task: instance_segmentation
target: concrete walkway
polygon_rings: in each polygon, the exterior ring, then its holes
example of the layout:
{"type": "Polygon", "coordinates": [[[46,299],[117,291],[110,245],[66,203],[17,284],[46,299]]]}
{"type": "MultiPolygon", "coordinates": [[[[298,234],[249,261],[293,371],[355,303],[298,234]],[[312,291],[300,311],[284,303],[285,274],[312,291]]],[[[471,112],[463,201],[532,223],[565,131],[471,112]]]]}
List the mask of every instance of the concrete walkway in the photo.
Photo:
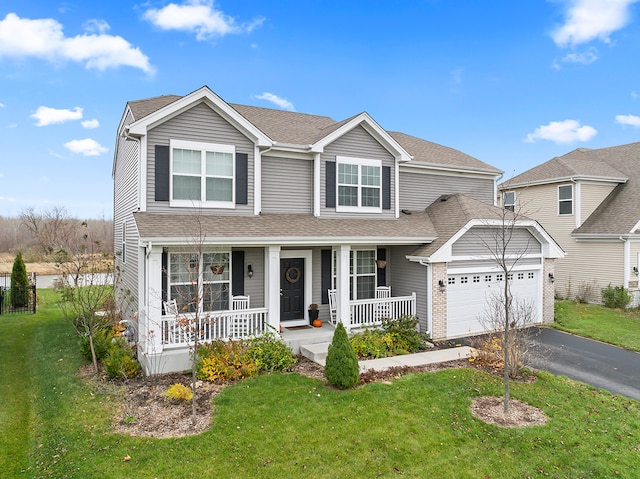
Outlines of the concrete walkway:
{"type": "Polygon", "coordinates": [[[359,361],[360,371],[365,372],[369,370],[384,371],[396,367],[403,367],[407,366],[412,367],[422,366],[430,364],[446,362],[456,360],[469,358],[473,348],[466,346],[437,350],[377,359],[359,361]]]}

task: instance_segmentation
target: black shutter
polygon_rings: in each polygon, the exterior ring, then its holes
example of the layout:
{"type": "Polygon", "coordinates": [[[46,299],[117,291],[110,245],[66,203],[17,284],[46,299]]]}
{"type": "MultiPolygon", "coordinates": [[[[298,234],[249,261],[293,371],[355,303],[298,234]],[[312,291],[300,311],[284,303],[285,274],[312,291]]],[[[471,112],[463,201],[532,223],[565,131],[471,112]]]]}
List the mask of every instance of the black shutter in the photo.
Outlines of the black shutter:
{"type": "Polygon", "coordinates": [[[155,201],[169,201],[169,192],[170,180],[169,176],[170,172],[170,150],[169,146],[163,145],[155,145],[155,201]]]}
{"type": "Polygon", "coordinates": [[[232,273],[232,296],[240,295],[244,295],[244,275],[245,267],[244,263],[245,253],[244,251],[232,251],[231,265],[232,273]]]}
{"type": "MultiPolygon", "coordinates": [[[[168,252],[163,251],[161,257],[161,269],[162,267],[161,275],[161,294],[162,298],[161,298],[163,302],[168,300],[168,252]]],[[[163,315],[167,313],[163,311],[163,315]]],[[[162,305],[163,310],[164,305],[162,305]]]]}
{"type": "Polygon", "coordinates": [[[326,186],[325,190],[326,196],[326,208],[336,208],[336,162],[332,161],[326,161],[326,186]]]}
{"type": "Polygon", "coordinates": [[[332,281],[332,250],[321,250],[321,304],[329,304],[328,291],[331,287],[332,281]]]}
{"type": "Polygon", "coordinates": [[[235,157],[236,165],[236,204],[243,205],[248,204],[248,153],[236,153],[236,159],[235,157]]]}
{"type": "MultiPolygon", "coordinates": [[[[386,269],[377,267],[377,286],[386,286],[386,269]]],[[[381,260],[386,261],[386,248],[377,248],[377,260],[381,260]]]]}
{"type": "Polygon", "coordinates": [[[391,209],[391,167],[387,166],[382,166],[382,208],[387,210],[391,209]]]}

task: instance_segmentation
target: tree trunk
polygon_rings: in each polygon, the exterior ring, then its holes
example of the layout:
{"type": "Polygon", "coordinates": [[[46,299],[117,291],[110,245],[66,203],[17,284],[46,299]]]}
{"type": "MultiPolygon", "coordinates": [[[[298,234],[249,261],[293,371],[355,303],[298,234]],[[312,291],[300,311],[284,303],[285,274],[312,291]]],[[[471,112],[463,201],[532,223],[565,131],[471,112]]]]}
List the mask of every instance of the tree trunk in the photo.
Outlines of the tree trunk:
{"type": "Polygon", "coordinates": [[[503,338],[504,372],[504,394],[503,403],[505,416],[509,411],[510,394],[509,387],[509,339],[510,317],[511,299],[509,293],[509,285],[508,274],[505,274],[504,299],[505,297],[504,306],[505,307],[504,314],[505,324],[503,338]]]}
{"type": "Polygon", "coordinates": [[[88,333],[90,348],[92,357],[92,361],[95,373],[98,373],[98,365],[97,358],[95,350],[95,348],[93,340],[93,335],[91,331],[88,333]]]}

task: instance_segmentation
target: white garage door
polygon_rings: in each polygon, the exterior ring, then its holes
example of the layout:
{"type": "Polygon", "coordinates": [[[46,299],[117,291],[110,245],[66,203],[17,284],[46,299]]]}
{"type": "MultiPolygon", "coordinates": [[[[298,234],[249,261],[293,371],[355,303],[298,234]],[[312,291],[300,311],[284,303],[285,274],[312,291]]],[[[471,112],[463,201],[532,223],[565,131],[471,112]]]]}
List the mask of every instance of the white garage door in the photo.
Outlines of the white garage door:
{"type": "MultiPolygon", "coordinates": [[[[447,337],[453,337],[485,332],[485,327],[480,320],[486,312],[490,299],[501,292],[504,287],[503,274],[494,272],[475,273],[449,274],[447,288],[447,337]]],[[[525,301],[534,308],[533,322],[540,322],[539,274],[538,270],[512,272],[511,281],[511,291],[513,295],[514,301],[525,301]]]]}

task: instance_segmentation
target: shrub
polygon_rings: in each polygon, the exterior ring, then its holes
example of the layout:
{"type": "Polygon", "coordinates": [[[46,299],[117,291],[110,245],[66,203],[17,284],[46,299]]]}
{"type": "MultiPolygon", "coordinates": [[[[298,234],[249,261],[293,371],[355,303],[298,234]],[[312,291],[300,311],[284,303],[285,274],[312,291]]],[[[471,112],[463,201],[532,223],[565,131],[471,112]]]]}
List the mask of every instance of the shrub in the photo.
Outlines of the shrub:
{"type": "Polygon", "coordinates": [[[358,358],[373,358],[371,359],[386,357],[390,355],[393,348],[393,338],[388,334],[379,329],[367,329],[362,332],[354,335],[350,339],[351,344],[358,358]]]}
{"type": "Polygon", "coordinates": [[[176,383],[171,385],[165,393],[165,396],[170,398],[175,399],[181,402],[187,402],[192,400],[193,396],[193,392],[191,388],[184,385],[180,383],[176,383]]]}
{"type": "Polygon", "coordinates": [[[209,381],[225,381],[236,380],[256,375],[258,370],[256,363],[249,353],[249,349],[243,341],[215,341],[198,349],[197,378],[209,381]]]}
{"type": "MultiPolygon", "coordinates": [[[[114,337],[110,329],[103,329],[94,333],[93,338],[94,349],[98,360],[104,360],[114,346],[113,341],[114,337]]],[[[90,347],[89,336],[83,335],[80,340],[80,346],[81,352],[85,358],[92,361],[92,356],[90,347]]]]}
{"type": "Polygon", "coordinates": [[[103,365],[106,373],[110,378],[114,379],[118,378],[125,379],[133,377],[138,373],[140,366],[138,362],[135,358],[131,348],[127,345],[126,341],[121,338],[113,343],[112,347],[106,357],[103,361],[103,365]]]}
{"type": "Polygon", "coordinates": [[[411,352],[417,352],[426,349],[424,336],[419,333],[417,328],[418,320],[415,316],[404,315],[399,318],[394,320],[390,319],[383,320],[382,325],[382,330],[391,336],[393,343],[393,349],[396,353],[400,351],[411,352]]]}
{"type": "Polygon", "coordinates": [[[21,253],[18,253],[13,264],[11,276],[11,285],[10,294],[11,306],[14,308],[19,308],[28,306],[29,302],[29,281],[24,261],[21,253]]]}
{"type": "Polygon", "coordinates": [[[602,289],[602,293],[603,303],[605,307],[610,308],[614,308],[625,309],[629,305],[633,298],[631,294],[622,286],[612,287],[610,283],[607,288],[602,289]]]}
{"type": "Polygon", "coordinates": [[[346,389],[355,386],[359,381],[359,370],[358,359],[354,350],[350,342],[346,331],[341,322],[336,327],[331,345],[329,347],[324,372],[326,378],[331,384],[340,389],[346,389]]]}
{"type": "Polygon", "coordinates": [[[248,355],[254,362],[258,371],[265,372],[290,370],[293,365],[297,362],[297,358],[293,356],[291,348],[286,345],[277,335],[271,332],[268,332],[262,335],[254,337],[249,340],[249,346],[248,355]]]}

